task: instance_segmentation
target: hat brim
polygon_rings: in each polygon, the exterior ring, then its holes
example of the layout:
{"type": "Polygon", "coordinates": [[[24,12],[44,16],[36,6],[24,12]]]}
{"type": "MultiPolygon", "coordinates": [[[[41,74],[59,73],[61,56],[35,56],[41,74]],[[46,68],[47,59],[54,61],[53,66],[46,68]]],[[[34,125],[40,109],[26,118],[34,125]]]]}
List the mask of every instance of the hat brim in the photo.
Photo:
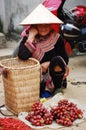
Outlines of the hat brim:
{"type": "Polygon", "coordinates": [[[64,23],[58,18],[56,17],[58,16],[56,16],[49,11],[44,5],[40,4],[25,18],[19,25],[23,25],[23,26],[35,24],[59,24],[64,23]]]}

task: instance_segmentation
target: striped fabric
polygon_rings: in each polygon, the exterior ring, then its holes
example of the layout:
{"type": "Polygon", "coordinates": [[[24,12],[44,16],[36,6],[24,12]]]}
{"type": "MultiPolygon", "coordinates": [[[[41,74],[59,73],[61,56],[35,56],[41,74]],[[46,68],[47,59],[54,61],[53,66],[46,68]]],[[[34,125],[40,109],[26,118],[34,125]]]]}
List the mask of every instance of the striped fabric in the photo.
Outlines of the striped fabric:
{"type": "Polygon", "coordinates": [[[38,59],[40,62],[43,57],[45,53],[46,52],[47,52],[53,49],[55,44],[56,44],[57,41],[59,37],[59,34],[58,34],[54,32],[52,33],[51,33],[50,37],[45,41],[39,41],[36,45],[36,49],[33,54],[32,57],[38,59]]]}

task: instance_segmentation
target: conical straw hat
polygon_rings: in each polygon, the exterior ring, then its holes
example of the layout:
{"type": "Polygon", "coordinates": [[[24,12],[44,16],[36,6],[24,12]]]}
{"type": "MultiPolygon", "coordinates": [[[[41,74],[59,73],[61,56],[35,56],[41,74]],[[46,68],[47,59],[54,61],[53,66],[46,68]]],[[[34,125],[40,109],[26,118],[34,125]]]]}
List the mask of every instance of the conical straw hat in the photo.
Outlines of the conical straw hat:
{"type": "Polygon", "coordinates": [[[38,24],[59,24],[63,23],[63,22],[48,10],[44,5],[40,4],[25,18],[19,25],[23,25],[27,26],[25,25],[38,24]]]}

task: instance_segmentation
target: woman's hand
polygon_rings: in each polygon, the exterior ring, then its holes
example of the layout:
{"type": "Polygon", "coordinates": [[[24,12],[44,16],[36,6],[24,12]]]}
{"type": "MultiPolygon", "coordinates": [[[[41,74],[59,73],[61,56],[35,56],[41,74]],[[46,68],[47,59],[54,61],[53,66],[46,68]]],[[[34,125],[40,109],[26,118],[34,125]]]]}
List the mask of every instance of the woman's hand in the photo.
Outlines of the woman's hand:
{"type": "Polygon", "coordinates": [[[36,48],[33,43],[35,39],[35,37],[38,33],[37,29],[33,27],[32,26],[29,30],[29,34],[26,42],[25,45],[30,52],[33,53],[36,48]]]}
{"type": "Polygon", "coordinates": [[[66,71],[64,75],[63,80],[69,75],[69,68],[67,66],[66,71]]]}
{"type": "Polygon", "coordinates": [[[50,61],[46,62],[45,62],[41,64],[42,72],[42,74],[46,73],[47,69],[48,70],[50,63],[50,61]]]}
{"type": "Polygon", "coordinates": [[[27,41],[29,40],[29,41],[33,42],[35,38],[35,37],[38,33],[38,31],[35,27],[31,27],[29,30],[29,33],[27,41]]]}

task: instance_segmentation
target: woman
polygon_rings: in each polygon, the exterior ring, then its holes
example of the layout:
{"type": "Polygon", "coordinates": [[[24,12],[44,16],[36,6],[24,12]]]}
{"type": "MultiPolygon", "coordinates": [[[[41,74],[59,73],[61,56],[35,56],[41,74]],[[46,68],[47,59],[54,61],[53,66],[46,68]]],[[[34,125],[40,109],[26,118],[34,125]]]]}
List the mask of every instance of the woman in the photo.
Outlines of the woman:
{"type": "MultiPolygon", "coordinates": [[[[40,97],[41,95],[42,97],[42,92],[47,91],[45,92],[49,92],[49,95],[47,96],[51,96],[54,93],[56,89],[60,88],[63,85],[60,83],[60,86],[56,86],[56,82],[59,83],[57,82],[62,82],[60,79],[60,81],[57,79],[55,83],[54,80],[54,78],[50,74],[49,69],[51,62],[52,59],[57,56],[61,56],[67,65],[69,60],[69,59],[67,54],[65,50],[64,42],[61,36],[57,33],[56,33],[52,27],[52,23],[54,23],[54,21],[53,17],[57,18],[57,22],[58,20],[59,19],[55,16],[42,5],[41,4],[41,8],[39,9],[39,5],[33,13],[37,11],[37,9],[40,10],[40,11],[41,12],[37,12],[36,15],[39,13],[39,20],[37,24],[37,19],[33,21],[32,21],[32,25],[31,23],[31,18],[30,20],[30,28],[26,30],[26,34],[23,38],[23,39],[20,44],[19,48],[18,57],[23,60],[27,60],[30,57],[36,58],[41,63],[42,71],[42,81],[41,85],[42,85],[40,90],[42,89],[40,97]],[[42,12],[43,10],[43,14],[40,14],[42,12]],[[49,16],[52,15],[52,17],[49,16]],[[47,82],[48,80],[49,82],[49,83],[47,82]],[[42,20],[43,18],[43,22],[42,20]]],[[[20,24],[23,25],[27,25],[28,22],[29,24],[29,18],[32,16],[30,14],[30,17],[28,16],[28,20],[27,18],[20,24]]],[[[33,17],[35,17],[35,15],[36,14],[32,15],[33,17]]],[[[44,96],[47,97],[46,93],[44,96]]],[[[34,19],[36,18],[33,18],[32,20],[34,19]]],[[[56,24],[56,21],[55,22],[56,24]]]]}

